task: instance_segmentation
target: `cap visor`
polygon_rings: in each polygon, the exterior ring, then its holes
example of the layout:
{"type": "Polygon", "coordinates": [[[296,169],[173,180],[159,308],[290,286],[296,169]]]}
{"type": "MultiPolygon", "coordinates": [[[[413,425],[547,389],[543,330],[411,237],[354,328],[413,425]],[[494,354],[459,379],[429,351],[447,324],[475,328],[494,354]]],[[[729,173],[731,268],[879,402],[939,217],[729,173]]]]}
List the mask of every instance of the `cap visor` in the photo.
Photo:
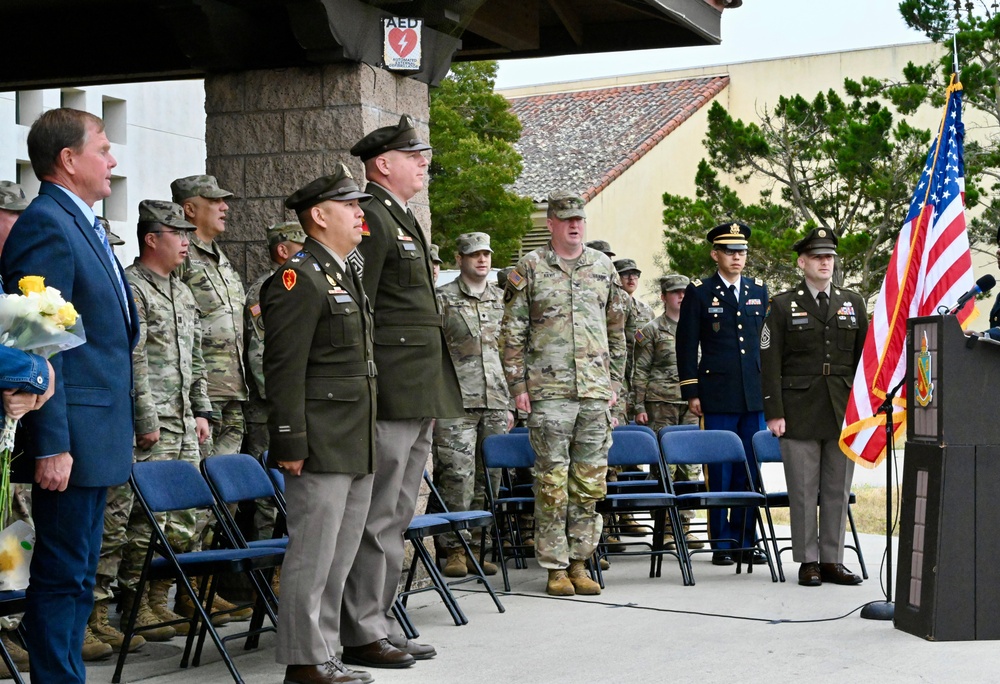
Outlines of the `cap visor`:
{"type": "Polygon", "coordinates": [[[358,199],[367,199],[371,197],[370,194],[359,191],[355,191],[331,197],[325,199],[336,201],[348,201],[358,199]]]}
{"type": "Polygon", "coordinates": [[[219,199],[233,197],[234,193],[220,188],[220,189],[206,191],[198,194],[202,197],[212,199],[219,199]]]}
{"type": "Polygon", "coordinates": [[[560,211],[555,212],[556,217],[560,219],[565,220],[571,218],[586,218],[585,212],[581,209],[570,209],[566,210],[560,211]]]}

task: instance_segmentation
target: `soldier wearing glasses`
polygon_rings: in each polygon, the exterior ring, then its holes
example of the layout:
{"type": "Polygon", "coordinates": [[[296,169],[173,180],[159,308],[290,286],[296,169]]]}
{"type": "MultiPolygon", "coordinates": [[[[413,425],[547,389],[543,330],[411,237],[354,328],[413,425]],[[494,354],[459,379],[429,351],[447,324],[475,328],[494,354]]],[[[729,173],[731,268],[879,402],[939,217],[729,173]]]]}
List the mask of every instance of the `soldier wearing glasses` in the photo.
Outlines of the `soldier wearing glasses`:
{"type": "MultiPolygon", "coordinates": [[[[733,222],[714,227],[706,236],[712,247],[711,256],[718,266],[717,273],[703,279],[696,279],[688,285],[681,307],[676,336],[677,356],[681,393],[693,414],[702,418],[705,429],[720,429],[735,432],[741,439],[748,458],[752,458],[751,437],[764,427],[760,366],[760,333],[768,305],[768,291],[762,280],[743,276],[751,229],[744,224],[733,222]]],[[[754,517],[742,509],[718,509],[709,512],[709,524],[714,552],[712,562],[717,565],[732,565],[735,561],[731,548],[752,545],[754,538],[754,517]]],[[[707,476],[709,490],[745,489],[747,485],[744,468],[727,465],[708,465],[707,476]]],[[[758,549],[743,554],[743,562],[759,564],[767,561],[758,549]]]]}

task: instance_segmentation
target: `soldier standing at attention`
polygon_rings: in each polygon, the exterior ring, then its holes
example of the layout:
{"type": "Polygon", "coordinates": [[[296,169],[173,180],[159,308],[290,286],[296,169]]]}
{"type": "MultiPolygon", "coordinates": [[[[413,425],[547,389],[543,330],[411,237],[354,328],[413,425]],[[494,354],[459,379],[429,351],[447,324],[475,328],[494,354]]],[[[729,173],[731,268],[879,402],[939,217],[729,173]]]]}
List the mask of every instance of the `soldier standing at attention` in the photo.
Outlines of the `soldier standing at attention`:
{"type": "Polygon", "coordinates": [[[639,286],[641,271],[634,260],[623,258],[613,262],[621,280],[623,289],[630,295],[625,325],[626,360],[622,400],[617,403],[614,412],[620,425],[624,425],[634,418],[634,393],[632,389],[632,381],[635,365],[635,333],[655,318],[655,313],[651,307],[637,298],[635,294],[639,286]]]}
{"type": "Polygon", "coordinates": [[[390,613],[404,562],[404,533],[415,511],[424,468],[430,455],[433,419],[464,416],[459,386],[443,334],[441,313],[435,296],[428,239],[407,203],[424,188],[428,160],[423,153],[431,147],[420,140],[410,117],[404,114],[396,125],[376,129],[355,144],[350,153],[363,161],[371,199],[362,202],[367,228],[359,245],[347,258],[360,274],[375,312],[374,337],[379,390],[376,435],[377,466],[371,504],[361,544],[344,592],[343,661],[373,667],[406,667],[437,654],[434,648],[408,639],[390,613]]]}
{"type": "MultiPolygon", "coordinates": [[[[192,294],[173,271],[184,259],[195,227],[185,220],[180,206],[166,201],[146,200],[139,202],[137,232],[139,257],[125,270],[135,301],[141,337],[131,355],[135,382],[135,460],[183,460],[199,464],[199,443],[208,438],[211,406],[206,391],[198,314],[192,294]]],[[[123,615],[129,615],[152,531],[142,510],[135,506],[129,485],[109,489],[104,536],[95,589],[95,607],[88,625],[96,637],[118,650],[124,637],[108,623],[108,611],[112,598],[110,586],[117,574],[123,593],[123,615]]],[[[141,599],[136,626],[144,627],[181,617],[169,610],[166,597],[173,581],[162,580],[153,583],[141,599]]],[[[175,512],[166,515],[164,526],[169,542],[178,554],[199,548],[194,512],[175,512]]],[[[178,633],[186,634],[186,624],[145,631],[140,641],[165,641],[178,633]]]]}
{"type": "Polygon", "coordinates": [[[529,438],[535,453],[535,556],[548,573],[546,591],[551,595],[600,594],[600,586],[589,577],[584,562],[593,555],[602,533],[601,517],[596,513],[596,503],[606,495],[607,454],[611,444],[611,410],[621,389],[625,357],[624,329],[626,297],[610,258],[583,245],[586,217],[583,198],[571,192],[557,191],[548,196],[547,220],[551,243],[524,256],[508,277],[505,293],[506,309],[502,325],[503,365],[517,409],[528,413],[529,438]]]}
{"type": "MultiPolygon", "coordinates": [[[[212,406],[210,437],[201,443],[202,459],[218,454],[240,453],[244,431],[242,404],[248,397],[243,362],[243,325],[242,310],[245,298],[242,281],[216,240],[224,231],[228,206],[225,199],[234,195],[219,187],[215,176],[197,175],[176,179],[171,184],[173,202],[183,207],[185,219],[197,227],[191,238],[187,256],[178,269],[179,278],[190,288],[197,304],[202,334],[202,352],[207,376],[207,390],[212,406]]],[[[234,611],[234,605],[218,596],[212,610],[234,611]]],[[[253,610],[248,608],[228,613],[233,619],[248,620],[253,610]]],[[[185,611],[194,609],[183,604],[185,595],[175,607],[182,615],[191,616],[185,611]]],[[[203,514],[199,520],[199,528],[206,528],[207,520],[203,514]]]]}
{"type": "MultiPolygon", "coordinates": [[[[760,371],[760,334],[768,303],[767,289],[762,280],[741,276],[746,263],[751,228],[742,223],[729,223],[713,228],[706,236],[712,246],[711,257],[719,269],[714,275],[689,283],[682,302],[676,335],[677,359],[681,391],[693,414],[704,419],[704,429],[730,430],[741,438],[749,463],[753,459],[752,436],[764,427],[760,371]]],[[[735,561],[731,549],[753,545],[755,537],[755,517],[745,509],[715,509],[709,512],[709,526],[714,551],[712,562],[717,565],[732,565],[735,561]]],[[[707,483],[710,490],[742,490],[749,487],[743,467],[725,464],[708,466],[707,483]]],[[[767,560],[758,548],[742,554],[743,563],[763,564],[767,560]]]]}
{"type": "MultiPolygon", "coordinates": [[[[656,432],[667,425],[698,424],[698,418],[689,410],[688,403],[681,397],[676,354],[676,331],[681,305],[690,279],[682,275],[668,275],[660,278],[660,298],[664,305],[664,313],[634,333],[635,365],[632,381],[633,394],[635,401],[636,422],[641,425],[647,425],[656,432]]],[[[671,476],[674,481],[691,481],[700,479],[700,467],[693,465],[671,466],[671,476]]],[[[691,534],[686,535],[688,548],[703,548],[703,543],[691,534]]],[[[681,511],[686,527],[694,515],[692,511],[681,511]]]]}
{"type": "MultiPolygon", "coordinates": [[[[292,255],[301,250],[306,236],[298,220],[273,224],[266,231],[268,246],[272,264],[270,269],[259,277],[248,289],[243,313],[245,337],[244,341],[245,365],[248,372],[248,400],[242,405],[246,431],[243,442],[242,451],[258,458],[268,450],[267,410],[265,399],[263,368],[264,328],[260,299],[261,285],[292,255]]],[[[270,504],[258,499],[255,525],[258,539],[266,539],[272,537],[275,518],[275,508],[270,504]]]]}
{"type": "Polygon", "coordinates": [[[182,206],[186,219],[196,226],[187,257],[179,269],[182,280],[191,290],[197,302],[203,336],[203,352],[208,380],[208,392],[213,409],[211,438],[202,444],[202,457],[218,454],[238,453],[241,448],[244,430],[242,403],[247,397],[243,359],[243,328],[242,309],[245,299],[243,285],[238,275],[216,240],[225,230],[227,206],[225,199],[234,195],[219,187],[215,176],[202,175],[176,179],[171,184],[173,202],[182,206]]]}
{"type": "Polygon", "coordinates": [[[798,584],[817,587],[824,582],[846,585],[860,584],[863,580],[843,566],[845,524],[855,462],[846,457],[838,443],[856,368],[861,359],[868,323],[864,299],[857,293],[831,285],[838,237],[826,228],[815,228],[793,246],[798,255],[797,264],[805,276],[798,286],[774,297],[760,339],[765,414],[769,431],[779,438],[788,492],[793,559],[799,563],[798,584]]]}
{"type": "Polygon", "coordinates": [[[439,249],[438,245],[432,243],[429,248],[431,263],[432,261],[432,274],[433,282],[436,286],[437,279],[438,279],[443,261],[439,255],[439,249]]]}
{"type": "MultiPolygon", "coordinates": [[[[445,418],[437,420],[434,429],[434,480],[445,504],[452,512],[486,508],[485,485],[481,449],[482,442],[489,435],[505,433],[513,424],[513,414],[508,410],[510,399],[501,363],[498,342],[500,325],[503,315],[503,292],[489,280],[492,260],[489,234],[477,233],[461,234],[457,239],[459,278],[438,288],[437,295],[443,312],[445,337],[461,388],[466,415],[461,418],[445,418]]],[[[474,568],[455,535],[443,535],[441,542],[447,553],[447,562],[443,572],[448,577],[462,577],[474,568]]],[[[479,541],[463,531],[477,558],[480,554],[479,541]]],[[[492,563],[482,562],[485,574],[495,574],[498,568],[492,563]]],[[[498,484],[498,476],[491,479],[498,484]]]]}

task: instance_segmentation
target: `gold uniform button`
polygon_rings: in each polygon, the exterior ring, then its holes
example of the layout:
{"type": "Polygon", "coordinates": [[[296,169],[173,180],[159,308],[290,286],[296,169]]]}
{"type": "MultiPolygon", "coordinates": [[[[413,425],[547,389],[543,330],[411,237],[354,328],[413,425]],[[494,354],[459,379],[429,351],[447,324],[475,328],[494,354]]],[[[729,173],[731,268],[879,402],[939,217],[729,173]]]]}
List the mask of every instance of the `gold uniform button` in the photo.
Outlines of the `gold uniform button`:
{"type": "Polygon", "coordinates": [[[744,349],[739,350],[741,351],[741,354],[745,354],[746,353],[744,349]]]}
{"type": "Polygon", "coordinates": [[[329,399],[333,399],[334,397],[333,393],[328,393],[327,398],[329,399]]]}

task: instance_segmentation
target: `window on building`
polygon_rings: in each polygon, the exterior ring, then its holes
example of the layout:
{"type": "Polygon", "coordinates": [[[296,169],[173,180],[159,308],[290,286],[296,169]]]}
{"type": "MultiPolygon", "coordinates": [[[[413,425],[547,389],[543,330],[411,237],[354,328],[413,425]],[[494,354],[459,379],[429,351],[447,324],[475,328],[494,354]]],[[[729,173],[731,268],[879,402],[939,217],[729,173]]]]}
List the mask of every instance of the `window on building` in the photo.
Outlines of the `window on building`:
{"type": "Polygon", "coordinates": [[[112,143],[123,144],[127,144],[127,113],[125,100],[104,96],[102,106],[102,116],[105,126],[105,131],[108,138],[112,143]]]}
{"type": "Polygon", "coordinates": [[[110,221],[126,221],[128,218],[127,178],[112,176],[111,183],[111,195],[103,200],[102,215],[110,221]]]}
{"type": "Polygon", "coordinates": [[[34,90],[30,91],[16,91],[16,112],[15,119],[17,124],[26,126],[30,126],[42,113],[42,91],[34,90]]]}
{"type": "Polygon", "coordinates": [[[86,93],[82,90],[74,88],[64,88],[60,90],[60,106],[64,108],[70,108],[83,111],[86,111],[86,93]]]}

